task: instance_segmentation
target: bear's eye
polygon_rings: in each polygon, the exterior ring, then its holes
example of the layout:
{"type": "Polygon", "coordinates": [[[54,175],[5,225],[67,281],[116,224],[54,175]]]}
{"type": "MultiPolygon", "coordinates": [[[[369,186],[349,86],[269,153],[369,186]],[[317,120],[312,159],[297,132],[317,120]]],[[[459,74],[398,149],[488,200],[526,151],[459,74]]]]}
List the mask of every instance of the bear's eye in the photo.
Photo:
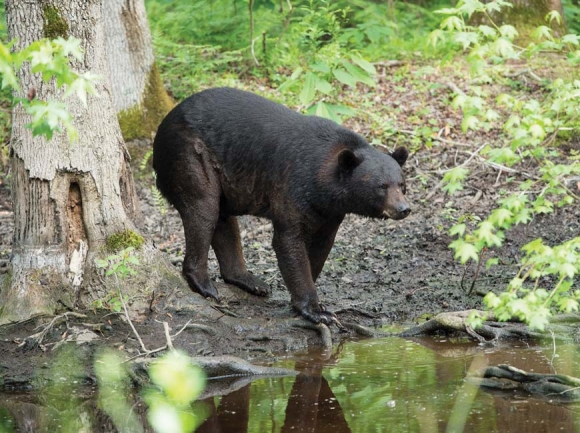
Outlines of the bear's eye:
{"type": "Polygon", "coordinates": [[[399,186],[403,194],[406,194],[406,185],[404,183],[400,183],[402,184],[399,184],[399,186]]]}
{"type": "Polygon", "coordinates": [[[379,188],[382,189],[386,190],[390,187],[389,186],[388,184],[382,184],[384,185],[380,185],[379,188]]]}

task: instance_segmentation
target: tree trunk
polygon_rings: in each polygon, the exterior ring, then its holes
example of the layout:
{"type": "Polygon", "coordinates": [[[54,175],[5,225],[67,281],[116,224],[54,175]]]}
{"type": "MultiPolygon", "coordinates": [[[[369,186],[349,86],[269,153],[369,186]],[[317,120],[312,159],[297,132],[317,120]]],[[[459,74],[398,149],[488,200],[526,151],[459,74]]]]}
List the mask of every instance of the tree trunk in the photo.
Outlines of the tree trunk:
{"type": "MultiPolygon", "coordinates": [[[[491,16],[497,25],[511,24],[518,30],[519,35],[515,42],[522,44],[529,42],[530,35],[534,29],[544,24],[553,30],[555,36],[564,36],[567,32],[567,27],[564,21],[563,9],[561,0],[511,0],[513,7],[503,7],[501,13],[492,13],[491,16]],[[548,13],[554,10],[558,12],[562,19],[560,25],[555,21],[551,22],[547,22],[545,18],[548,13]]],[[[489,24],[489,20],[484,16],[480,14],[475,14],[469,22],[474,25],[485,24],[489,24]]]]}
{"type": "MultiPolygon", "coordinates": [[[[41,137],[33,137],[30,129],[24,126],[31,120],[18,105],[14,108],[12,136],[10,144],[12,179],[12,196],[15,220],[11,275],[0,289],[0,323],[7,323],[40,314],[52,314],[61,303],[70,308],[79,296],[84,278],[93,264],[94,253],[100,249],[109,235],[135,227],[132,221],[139,213],[127,152],[111,100],[102,12],[102,0],[5,0],[9,37],[16,40],[15,49],[20,50],[39,39],[73,36],[81,40],[85,58],[72,64],[79,73],[90,71],[104,78],[97,84],[98,97],[89,96],[86,108],[77,98],[66,99],[67,106],[78,132],[78,140],[71,144],[66,134],[57,134],[49,141],[41,137]]],[[[33,87],[39,100],[62,99],[62,91],[57,89],[55,83],[45,83],[25,65],[18,73],[24,92],[33,87]]]]}
{"type": "Polygon", "coordinates": [[[159,72],[155,64],[151,37],[145,9],[144,0],[108,0],[102,4],[106,35],[106,45],[114,106],[117,113],[123,135],[126,140],[137,138],[150,138],[163,118],[172,107],[173,103],[165,91],[159,72]]]}

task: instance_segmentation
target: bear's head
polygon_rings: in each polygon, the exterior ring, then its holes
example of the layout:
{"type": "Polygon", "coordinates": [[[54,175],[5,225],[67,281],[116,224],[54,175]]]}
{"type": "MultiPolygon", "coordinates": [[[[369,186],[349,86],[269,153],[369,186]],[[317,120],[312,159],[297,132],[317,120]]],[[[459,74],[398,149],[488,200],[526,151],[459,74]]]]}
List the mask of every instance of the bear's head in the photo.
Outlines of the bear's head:
{"type": "Polygon", "coordinates": [[[353,213],[374,218],[401,220],[409,215],[411,210],[405,198],[406,186],[402,168],[408,157],[408,150],[404,147],[400,147],[390,154],[383,153],[369,146],[353,150],[348,148],[340,151],[337,156],[336,168],[338,176],[337,177],[342,187],[342,200],[346,213],[353,213]]]}

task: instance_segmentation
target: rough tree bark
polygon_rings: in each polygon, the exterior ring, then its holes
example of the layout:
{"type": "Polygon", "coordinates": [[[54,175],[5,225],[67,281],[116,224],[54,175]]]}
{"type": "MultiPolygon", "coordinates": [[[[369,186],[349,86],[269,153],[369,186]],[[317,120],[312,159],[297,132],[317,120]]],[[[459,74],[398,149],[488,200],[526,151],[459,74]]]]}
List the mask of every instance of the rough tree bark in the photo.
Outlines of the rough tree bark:
{"type": "Polygon", "coordinates": [[[155,63],[151,35],[148,24],[144,0],[108,0],[102,4],[106,35],[106,46],[114,106],[117,113],[123,135],[126,140],[137,138],[150,138],[163,118],[174,104],[165,91],[160,75],[155,63]]]}
{"type": "MultiPolygon", "coordinates": [[[[19,50],[44,37],[73,36],[81,40],[84,53],[83,61],[72,63],[77,72],[90,71],[105,78],[97,84],[98,97],[89,96],[87,108],[76,98],[67,98],[67,105],[78,131],[78,140],[71,145],[66,134],[56,134],[50,141],[34,136],[25,126],[30,120],[20,107],[14,108],[12,137],[10,144],[13,202],[15,226],[14,230],[11,278],[5,278],[4,287],[0,288],[0,323],[6,323],[45,313],[51,314],[61,305],[72,306],[78,297],[86,275],[91,268],[94,254],[111,234],[135,227],[132,221],[139,213],[128,156],[110,96],[104,29],[101,17],[102,0],[5,0],[9,38],[16,38],[15,49],[19,50]]],[[[38,99],[46,100],[63,98],[55,83],[44,84],[38,75],[23,67],[18,74],[24,90],[34,88],[38,99]]]]}

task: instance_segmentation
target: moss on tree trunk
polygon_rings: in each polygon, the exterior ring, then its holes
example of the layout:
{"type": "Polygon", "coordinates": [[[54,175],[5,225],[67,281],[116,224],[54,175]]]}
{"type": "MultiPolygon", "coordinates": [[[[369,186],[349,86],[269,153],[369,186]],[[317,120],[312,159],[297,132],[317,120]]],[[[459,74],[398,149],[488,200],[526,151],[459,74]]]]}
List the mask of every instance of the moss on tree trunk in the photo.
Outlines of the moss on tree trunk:
{"type": "MultiPolygon", "coordinates": [[[[563,19],[563,10],[560,0],[511,0],[513,7],[504,7],[500,13],[492,13],[491,16],[495,23],[499,26],[507,24],[514,26],[517,30],[519,34],[515,41],[517,44],[526,45],[530,42],[531,33],[539,26],[547,26],[551,28],[555,36],[561,36],[567,33],[567,27],[563,19]],[[554,10],[560,13],[562,20],[560,24],[555,21],[550,22],[546,21],[546,15],[554,10]]],[[[483,14],[474,14],[469,23],[473,25],[489,24],[489,20],[483,14]]]]}
{"type": "Polygon", "coordinates": [[[167,95],[158,68],[154,62],[148,75],[147,82],[141,103],[137,104],[130,108],[119,112],[118,117],[119,122],[123,136],[126,141],[138,138],[149,138],[157,129],[161,121],[173,106],[174,104],[171,98],[167,95]]]}

